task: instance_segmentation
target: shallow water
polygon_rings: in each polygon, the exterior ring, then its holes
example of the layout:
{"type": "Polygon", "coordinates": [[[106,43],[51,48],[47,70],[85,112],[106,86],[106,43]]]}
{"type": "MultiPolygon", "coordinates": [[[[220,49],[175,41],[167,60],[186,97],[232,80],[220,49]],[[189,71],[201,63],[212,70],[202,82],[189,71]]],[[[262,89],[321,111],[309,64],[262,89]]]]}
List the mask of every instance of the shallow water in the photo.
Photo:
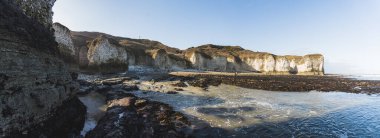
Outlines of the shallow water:
{"type": "Polygon", "coordinates": [[[106,110],[105,98],[101,95],[95,92],[92,92],[84,96],[80,96],[79,98],[82,102],[87,108],[87,111],[86,118],[83,130],[81,131],[81,135],[83,136],[89,131],[96,127],[97,122],[104,114],[106,110]]]}
{"type": "Polygon", "coordinates": [[[157,92],[144,92],[139,91],[135,92],[136,96],[142,97],[166,103],[172,105],[176,110],[187,114],[194,123],[194,131],[197,136],[212,137],[380,137],[380,96],[376,95],[355,94],[339,92],[331,92],[327,93],[323,92],[275,92],[269,91],[248,89],[227,85],[221,85],[217,87],[210,86],[209,91],[203,91],[199,89],[190,87],[177,94],[173,95],[157,92]],[[208,125],[213,127],[204,127],[208,125]]]}
{"type": "Polygon", "coordinates": [[[366,74],[368,75],[363,74],[361,75],[343,75],[344,77],[349,78],[355,79],[358,80],[380,80],[380,74],[366,74]]]}

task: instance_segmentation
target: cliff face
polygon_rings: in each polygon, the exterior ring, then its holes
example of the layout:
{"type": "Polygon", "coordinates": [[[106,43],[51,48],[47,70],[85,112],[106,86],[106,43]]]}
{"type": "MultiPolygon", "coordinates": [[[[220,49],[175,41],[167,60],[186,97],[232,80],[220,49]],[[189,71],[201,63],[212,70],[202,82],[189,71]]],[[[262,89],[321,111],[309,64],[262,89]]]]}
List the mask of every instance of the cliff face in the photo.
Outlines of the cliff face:
{"type": "MultiPolygon", "coordinates": [[[[189,63],[181,54],[182,51],[178,49],[169,47],[161,43],[160,42],[142,39],[135,39],[119,37],[97,32],[79,32],[71,31],[71,38],[74,44],[75,56],[76,59],[82,69],[97,70],[104,70],[105,65],[109,66],[106,70],[122,71],[122,70],[126,71],[128,66],[134,66],[134,65],[151,67],[160,69],[165,70],[180,70],[189,68],[189,63]]],[[[58,41],[58,43],[63,44],[61,37],[58,41]]],[[[56,30],[56,33],[63,34],[61,33],[56,30]]],[[[66,37],[69,35],[65,35],[66,37]]]]}
{"type": "Polygon", "coordinates": [[[30,18],[33,19],[43,25],[47,28],[51,28],[52,24],[52,21],[53,11],[51,10],[56,0],[5,0],[3,1],[11,2],[21,10],[22,10],[22,12],[30,18]]]}
{"type": "Polygon", "coordinates": [[[83,125],[85,108],[73,94],[77,88],[72,79],[63,62],[58,58],[59,54],[57,45],[54,39],[51,24],[52,13],[51,8],[56,0],[2,0],[0,3],[0,93],[0,137],[5,137],[9,136],[16,137],[38,137],[43,136],[47,137],[60,136],[66,136],[69,134],[78,134],[83,125]]]}
{"type": "Polygon", "coordinates": [[[115,41],[106,37],[107,36],[100,36],[92,41],[89,45],[89,49],[87,55],[87,57],[89,61],[89,66],[101,67],[103,68],[111,66],[115,69],[126,70],[128,70],[128,55],[126,49],[121,46],[115,41]]]}
{"type": "Polygon", "coordinates": [[[323,75],[324,71],[323,67],[324,63],[324,59],[322,55],[318,54],[309,55],[301,56],[279,56],[268,53],[248,51],[240,47],[227,46],[205,45],[199,47],[187,49],[185,53],[186,58],[193,64],[194,68],[202,70],[217,71],[257,72],[268,73],[293,74],[319,75],[323,75]]]}
{"type": "Polygon", "coordinates": [[[172,54],[168,54],[165,50],[161,49],[157,49],[155,50],[149,51],[154,63],[154,66],[160,68],[158,69],[167,70],[182,70],[187,68],[188,66],[188,61],[182,58],[172,54]]]}
{"type": "Polygon", "coordinates": [[[324,71],[323,67],[324,63],[323,55],[317,54],[302,56],[279,56],[263,52],[255,52],[244,49],[238,46],[219,46],[210,44],[184,50],[173,48],[156,41],[118,37],[102,33],[94,32],[71,32],[72,39],[74,43],[74,47],[79,51],[76,56],[80,66],[92,66],[89,68],[94,68],[94,65],[106,64],[111,63],[115,63],[124,67],[128,64],[129,66],[137,65],[148,66],[164,70],[182,70],[191,68],[201,70],[213,71],[242,72],[260,72],[265,73],[288,74],[322,75],[323,75],[324,71]],[[100,36],[107,37],[107,40],[100,44],[98,38],[100,36]],[[93,46],[95,41],[97,46],[93,46]]]}
{"type": "Polygon", "coordinates": [[[323,75],[324,71],[324,58],[322,55],[318,54],[312,54],[314,55],[296,56],[277,56],[275,57],[276,61],[275,67],[275,71],[280,72],[288,72],[292,74],[310,74],[323,75]]]}
{"type": "Polygon", "coordinates": [[[58,23],[54,23],[53,25],[53,29],[56,31],[54,33],[55,39],[58,44],[59,51],[60,53],[63,57],[66,62],[75,62],[76,60],[76,52],[73,41],[72,42],[71,35],[71,31],[66,27],[58,23]]]}

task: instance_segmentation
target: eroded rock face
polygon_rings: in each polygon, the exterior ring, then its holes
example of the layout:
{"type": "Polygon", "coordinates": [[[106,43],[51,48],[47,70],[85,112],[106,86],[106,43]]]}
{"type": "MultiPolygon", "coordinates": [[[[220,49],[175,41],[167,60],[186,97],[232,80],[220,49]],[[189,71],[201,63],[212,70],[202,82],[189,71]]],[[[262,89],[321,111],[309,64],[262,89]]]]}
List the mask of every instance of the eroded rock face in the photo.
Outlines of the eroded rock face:
{"type": "Polygon", "coordinates": [[[84,121],[85,107],[74,97],[77,85],[72,83],[72,79],[64,64],[58,57],[59,54],[57,44],[54,39],[51,27],[51,17],[52,13],[51,8],[55,0],[17,0],[13,1],[2,0],[0,4],[0,79],[0,137],[38,137],[42,136],[49,137],[64,137],[78,134],[84,121]],[[55,118],[57,114],[70,114],[59,118],[55,118]]]}
{"type": "Polygon", "coordinates": [[[165,50],[161,49],[158,49],[150,51],[150,55],[151,55],[153,60],[154,66],[160,69],[165,70],[181,70],[186,69],[188,64],[186,60],[182,58],[172,54],[168,54],[165,50]]]}
{"type": "Polygon", "coordinates": [[[324,73],[324,57],[319,54],[315,54],[313,55],[297,56],[276,56],[276,62],[275,71],[280,72],[288,72],[292,74],[306,74],[319,75],[323,75],[324,73]]]}
{"type": "Polygon", "coordinates": [[[199,52],[194,52],[190,54],[189,59],[193,66],[195,68],[199,70],[216,71],[227,71],[227,57],[219,56],[209,56],[199,52]]]}
{"type": "Polygon", "coordinates": [[[112,66],[114,69],[117,68],[121,70],[128,70],[128,55],[126,49],[118,45],[118,43],[113,40],[108,38],[105,36],[101,36],[94,40],[93,40],[89,46],[87,57],[89,60],[89,66],[97,67],[95,66],[97,66],[101,68],[107,68],[107,66],[112,66]]]}
{"type": "Polygon", "coordinates": [[[54,34],[56,42],[58,43],[58,47],[61,54],[63,55],[66,62],[75,62],[76,58],[75,57],[75,49],[74,44],[71,38],[71,32],[68,28],[64,26],[59,23],[55,23],[54,22],[53,27],[55,31],[54,34]]]}
{"type": "Polygon", "coordinates": [[[248,51],[240,47],[226,46],[205,45],[196,48],[192,48],[185,51],[185,56],[192,64],[195,69],[212,71],[243,72],[252,72],[273,73],[290,74],[323,75],[324,71],[323,67],[324,65],[324,60],[323,56],[319,54],[315,54],[302,56],[279,56],[268,53],[248,51]]]}
{"type": "Polygon", "coordinates": [[[125,64],[124,60],[127,59],[128,66],[142,66],[154,68],[158,68],[164,70],[180,70],[189,68],[189,63],[181,54],[181,50],[175,48],[169,47],[159,42],[150,40],[142,39],[135,39],[119,37],[114,36],[103,33],[95,32],[79,32],[71,31],[71,38],[73,41],[76,52],[79,65],[83,69],[90,69],[97,68],[93,66],[96,65],[118,61],[118,65],[124,66],[125,64]],[[104,47],[99,46],[100,38],[107,39],[108,42],[105,41],[101,43],[104,47]],[[109,53],[100,51],[106,51],[108,50],[112,51],[109,53]],[[118,54],[116,50],[120,52],[118,54]],[[125,52],[126,53],[126,59],[125,57],[125,52]]]}
{"type": "Polygon", "coordinates": [[[30,18],[34,19],[35,20],[41,24],[48,28],[51,28],[52,24],[52,21],[53,11],[51,10],[56,0],[3,0],[9,3],[10,2],[11,2],[17,6],[22,12],[30,18]]]}

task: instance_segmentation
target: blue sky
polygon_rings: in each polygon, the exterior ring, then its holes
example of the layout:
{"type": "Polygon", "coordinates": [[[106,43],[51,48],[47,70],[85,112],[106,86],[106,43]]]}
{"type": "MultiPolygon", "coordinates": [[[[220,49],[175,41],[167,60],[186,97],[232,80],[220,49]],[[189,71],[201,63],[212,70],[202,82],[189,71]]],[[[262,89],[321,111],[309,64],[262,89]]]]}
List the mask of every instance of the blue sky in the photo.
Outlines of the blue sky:
{"type": "Polygon", "coordinates": [[[183,49],[204,44],[238,45],[250,50],[268,52],[281,55],[295,54],[300,55],[315,53],[320,53],[325,56],[327,73],[362,74],[380,74],[380,0],[58,0],[53,8],[55,13],[53,20],[61,23],[75,31],[97,31],[119,36],[157,40],[167,45],[183,49]]]}

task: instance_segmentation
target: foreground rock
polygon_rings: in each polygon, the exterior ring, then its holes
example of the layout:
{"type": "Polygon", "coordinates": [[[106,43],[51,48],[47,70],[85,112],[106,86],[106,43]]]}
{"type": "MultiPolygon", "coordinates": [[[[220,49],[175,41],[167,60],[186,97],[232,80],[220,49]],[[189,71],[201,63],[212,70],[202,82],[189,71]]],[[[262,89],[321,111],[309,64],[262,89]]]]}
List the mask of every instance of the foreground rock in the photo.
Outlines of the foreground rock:
{"type": "Polygon", "coordinates": [[[107,102],[108,108],[106,113],[104,117],[99,121],[97,126],[91,131],[86,135],[86,138],[100,138],[107,137],[111,138],[116,137],[188,137],[190,132],[189,133],[189,129],[190,121],[189,123],[183,114],[174,111],[169,105],[157,102],[147,101],[147,100],[138,98],[133,95],[128,93],[116,92],[113,91],[107,94],[107,102]]]}
{"type": "Polygon", "coordinates": [[[25,1],[17,0],[1,0],[0,5],[0,81],[0,137],[66,137],[78,135],[83,126],[84,121],[85,109],[84,105],[74,96],[78,86],[72,82],[72,79],[64,64],[59,58],[59,51],[53,35],[52,26],[52,13],[51,8],[56,0],[29,0],[25,1]]]}

